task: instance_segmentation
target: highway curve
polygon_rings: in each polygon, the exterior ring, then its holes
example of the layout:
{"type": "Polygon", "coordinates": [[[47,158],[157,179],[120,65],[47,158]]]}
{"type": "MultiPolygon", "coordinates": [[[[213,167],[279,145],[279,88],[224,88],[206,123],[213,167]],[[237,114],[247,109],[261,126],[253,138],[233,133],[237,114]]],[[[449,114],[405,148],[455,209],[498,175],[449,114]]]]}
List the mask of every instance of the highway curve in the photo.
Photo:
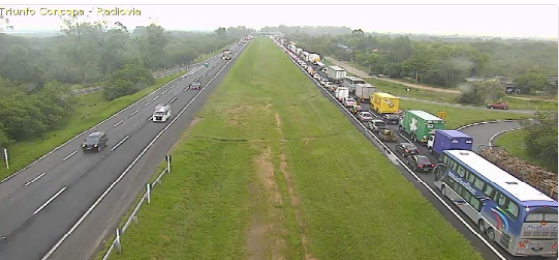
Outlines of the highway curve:
{"type": "MultiPolygon", "coordinates": [[[[534,257],[514,257],[509,254],[499,246],[494,243],[488,242],[486,237],[478,232],[476,225],[449,200],[443,197],[434,184],[432,174],[428,173],[414,173],[409,166],[405,165],[405,159],[400,155],[394,153],[395,147],[397,143],[381,142],[377,135],[368,130],[359,120],[339,103],[330,91],[325,89],[301,67],[294,61],[292,62],[300,68],[331,102],[335,104],[345,116],[349,118],[352,124],[376,147],[401,171],[402,175],[416,187],[451,224],[469,240],[473,247],[477,249],[485,260],[526,260],[541,259],[534,257]]],[[[479,138],[481,143],[489,143],[489,138],[501,129],[502,130],[514,127],[517,122],[504,122],[502,123],[492,123],[479,127],[466,128],[465,132],[474,135],[473,138],[479,138]]],[[[411,142],[410,137],[406,134],[401,134],[396,123],[388,126],[400,138],[399,142],[411,142]]],[[[438,161],[436,157],[429,153],[426,147],[419,145],[422,155],[428,156],[433,162],[438,161]]],[[[369,111],[378,119],[381,118],[372,111],[369,111]]],[[[364,103],[362,107],[369,107],[369,103],[364,103]]],[[[292,58],[286,54],[290,59],[292,58]]]]}
{"type": "MultiPolygon", "coordinates": [[[[143,188],[157,166],[197,110],[202,106],[203,100],[225,75],[234,59],[225,62],[217,56],[208,61],[209,67],[199,66],[177,79],[169,83],[145,97],[95,128],[108,134],[109,145],[99,153],[83,153],[80,146],[84,139],[93,129],[84,133],[32,165],[0,184],[0,260],[23,260],[46,259],[45,254],[52,255],[49,259],[88,259],[105,234],[115,233],[112,228],[116,226],[132,201],[143,188]],[[162,103],[171,103],[172,118],[167,123],[154,123],[149,120],[156,105],[162,103]],[[135,159],[150,143],[184,108],[186,112],[160,138],[140,160],[135,159]],[[117,178],[121,181],[86,218],[82,218],[87,211],[117,178]],[[194,79],[200,79],[204,91],[185,89],[194,79]],[[133,162],[137,162],[121,180],[120,176],[133,162]],[[81,225],[75,226],[78,219],[81,225]]],[[[233,44],[230,48],[235,56],[244,49],[244,45],[233,44]]]]}

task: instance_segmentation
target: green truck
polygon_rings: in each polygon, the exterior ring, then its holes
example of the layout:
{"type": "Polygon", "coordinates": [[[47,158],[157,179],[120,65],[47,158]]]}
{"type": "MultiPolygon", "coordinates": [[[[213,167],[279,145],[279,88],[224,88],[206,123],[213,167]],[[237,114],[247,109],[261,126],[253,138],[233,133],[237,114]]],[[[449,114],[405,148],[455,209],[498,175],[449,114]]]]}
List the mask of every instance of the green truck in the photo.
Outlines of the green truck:
{"type": "Polygon", "coordinates": [[[434,134],[435,130],[438,129],[445,130],[445,121],[442,119],[424,111],[416,110],[406,110],[404,117],[400,122],[399,127],[400,131],[404,131],[410,135],[413,142],[427,143],[430,135],[434,134]]]}

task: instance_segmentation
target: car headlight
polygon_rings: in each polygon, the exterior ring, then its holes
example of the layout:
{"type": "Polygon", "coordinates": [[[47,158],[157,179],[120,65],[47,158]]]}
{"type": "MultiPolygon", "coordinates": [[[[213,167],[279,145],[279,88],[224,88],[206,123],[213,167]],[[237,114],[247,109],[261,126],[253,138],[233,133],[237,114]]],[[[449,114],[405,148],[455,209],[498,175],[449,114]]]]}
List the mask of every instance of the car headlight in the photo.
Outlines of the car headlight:
{"type": "Polygon", "coordinates": [[[82,148],[86,147],[86,145],[84,144],[82,144],[82,148]]]}
{"type": "Polygon", "coordinates": [[[94,147],[97,147],[99,145],[95,144],[94,147]]]}

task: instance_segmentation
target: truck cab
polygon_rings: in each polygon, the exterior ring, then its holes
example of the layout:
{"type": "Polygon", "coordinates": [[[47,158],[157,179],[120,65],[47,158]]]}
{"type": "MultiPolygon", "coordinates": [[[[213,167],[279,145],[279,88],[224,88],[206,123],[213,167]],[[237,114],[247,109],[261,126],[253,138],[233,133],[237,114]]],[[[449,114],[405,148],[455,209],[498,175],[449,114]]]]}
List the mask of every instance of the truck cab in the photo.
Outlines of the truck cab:
{"type": "Polygon", "coordinates": [[[160,104],[156,106],[156,107],[153,114],[152,119],[153,122],[165,122],[170,118],[171,114],[171,112],[170,105],[166,105],[160,104]]]}

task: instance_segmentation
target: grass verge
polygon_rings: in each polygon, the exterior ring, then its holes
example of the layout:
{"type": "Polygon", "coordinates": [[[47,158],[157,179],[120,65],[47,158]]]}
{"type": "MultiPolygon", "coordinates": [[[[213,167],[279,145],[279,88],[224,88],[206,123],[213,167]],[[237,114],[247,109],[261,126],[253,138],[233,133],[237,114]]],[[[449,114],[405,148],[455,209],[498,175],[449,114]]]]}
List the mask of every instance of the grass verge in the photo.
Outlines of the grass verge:
{"type": "MultiPolygon", "coordinates": [[[[506,132],[498,136],[495,140],[495,145],[504,147],[506,151],[513,155],[533,164],[541,167],[546,168],[542,162],[536,158],[530,157],[524,145],[525,136],[527,135],[526,131],[519,129],[521,130],[517,130],[506,132]]],[[[547,169],[553,172],[557,172],[557,169],[547,169]]]]}
{"type": "Polygon", "coordinates": [[[492,110],[482,111],[478,109],[455,107],[418,102],[406,100],[400,100],[400,108],[403,110],[422,110],[435,115],[440,111],[446,112],[446,129],[454,129],[464,125],[476,122],[485,121],[504,119],[522,119],[529,118],[531,115],[510,112],[490,111],[492,110]]]}
{"type": "Polygon", "coordinates": [[[74,115],[68,120],[67,124],[59,129],[46,132],[42,137],[27,141],[21,142],[11,145],[9,149],[10,159],[10,169],[0,168],[0,180],[15,172],[19,171],[30,163],[67,141],[84,130],[88,129],[140,99],[146,95],[180,75],[176,74],[157,79],[155,84],[147,87],[137,93],[110,101],[103,100],[102,91],[92,93],[85,95],[76,96],[78,104],[74,115]]]}
{"type": "Polygon", "coordinates": [[[163,185],[154,190],[151,204],[142,208],[138,214],[139,226],[133,225],[122,238],[124,254],[114,255],[110,259],[308,259],[314,257],[321,259],[482,259],[468,243],[404,177],[348,121],[312,84],[269,39],[257,37],[248,47],[219,87],[208,99],[209,106],[204,107],[182,143],[173,152],[173,172],[163,178],[163,185]]]}

